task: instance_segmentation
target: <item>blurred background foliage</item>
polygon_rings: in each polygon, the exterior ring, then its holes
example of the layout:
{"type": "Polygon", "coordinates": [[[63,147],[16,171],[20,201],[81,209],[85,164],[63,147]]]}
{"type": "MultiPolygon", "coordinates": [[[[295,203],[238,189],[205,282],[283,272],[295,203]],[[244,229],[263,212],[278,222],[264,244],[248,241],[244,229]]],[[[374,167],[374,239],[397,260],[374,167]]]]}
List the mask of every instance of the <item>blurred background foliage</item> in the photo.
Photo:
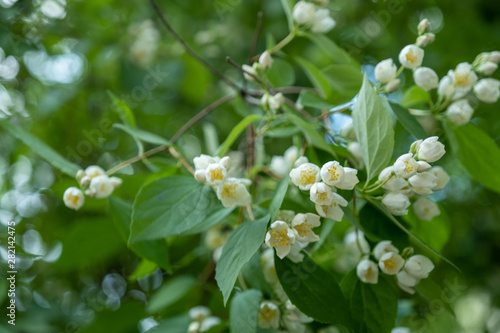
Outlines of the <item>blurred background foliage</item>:
{"type": "MultiPolygon", "coordinates": [[[[20,65],[16,79],[0,80],[0,113],[40,138],[64,156],[83,167],[94,164],[107,168],[138,153],[137,146],[130,136],[110,124],[121,121],[108,91],[128,102],[139,127],[168,138],[197,112],[230,90],[186,53],[159,24],[149,1],[85,0],[40,0],[26,1],[0,0],[0,45],[6,57],[12,54],[20,65]]],[[[169,239],[170,261],[176,277],[140,258],[127,248],[114,225],[108,202],[89,199],[79,212],[65,208],[61,200],[64,190],[76,182],[51,167],[27,147],[2,130],[0,134],[0,216],[3,246],[6,241],[6,223],[11,220],[17,221],[18,309],[17,326],[8,328],[4,317],[0,324],[0,332],[144,332],[160,322],[159,331],[187,324],[186,310],[201,303],[209,306],[214,314],[226,320],[228,316],[213,278],[211,256],[200,235],[169,239]],[[177,297],[160,297],[160,293],[172,283],[180,283],[177,297]]],[[[425,65],[434,68],[440,77],[461,62],[471,62],[479,52],[500,49],[500,2],[488,0],[398,1],[332,0],[329,5],[338,26],[327,35],[363,64],[375,64],[380,60],[397,57],[401,48],[414,40],[417,22],[427,16],[437,41],[426,49],[425,65]],[[390,5],[397,9],[397,13],[389,13],[390,5]]],[[[447,155],[442,164],[452,177],[447,189],[435,197],[446,210],[449,221],[449,240],[441,251],[463,270],[460,275],[444,264],[433,273],[433,281],[455,281],[467,287],[452,304],[458,317],[428,307],[433,298],[400,302],[400,325],[411,325],[413,306],[417,314],[426,316],[427,331],[480,332],[500,332],[500,196],[475,183],[455,160],[447,155]]],[[[174,0],[158,2],[169,21],[198,53],[227,75],[241,82],[241,74],[224,61],[227,55],[239,63],[247,63],[258,12],[264,12],[262,31],[256,48],[259,52],[265,49],[266,40],[280,40],[288,33],[285,16],[279,0],[256,1],[228,0],[203,1],[174,0]]],[[[204,136],[215,131],[221,142],[241,117],[230,103],[217,109],[186,133],[179,142],[187,159],[214,150],[204,136]]],[[[124,170],[124,185],[115,195],[131,202],[142,183],[156,170],[164,175],[178,173],[176,162],[164,154],[124,170]]],[[[497,104],[482,104],[473,121],[500,143],[500,118],[497,104]]],[[[298,39],[285,48],[288,54],[302,55],[314,62],[324,64],[330,61],[305,39],[298,39]]],[[[266,154],[281,155],[291,139],[266,139],[266,154]]],[[[0,272],[0,304],[7,306],[5,269],[0,272]]],[[[305,75],[294,65],[295,85],[310,86],[305,75]]],[[[341,240],[346,225],[334,231],[341,240]]],[[[6,262],[6,250],[2,247],[2,262],[6,262]]]]}

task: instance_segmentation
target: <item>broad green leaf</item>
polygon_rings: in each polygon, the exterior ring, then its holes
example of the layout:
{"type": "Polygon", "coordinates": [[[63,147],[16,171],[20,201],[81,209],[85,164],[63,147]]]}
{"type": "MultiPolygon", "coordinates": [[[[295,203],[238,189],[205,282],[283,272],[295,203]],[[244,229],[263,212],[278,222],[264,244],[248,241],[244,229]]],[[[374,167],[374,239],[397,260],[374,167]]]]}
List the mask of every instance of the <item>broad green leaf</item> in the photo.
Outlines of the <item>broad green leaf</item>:
{"type": "Polygon", "coordinates": [[[5,120],[0,120],[0,125],[11,134],[23,142],[42,158],[44,159],[53,166],[70,177],[75,177],[77,172],[82,168],[69,161],[62,156],[41,140],[23,129],[5,120]]]}
{"type": "Polygon", "coordinates": [[[271,216],[267,215],[257,220],[245,222],[234,230],[229,237],[226,244],[224,246],[216,268],[216,279],[219,287],[223,294],[224,304],[226,304],[239,274],[242,268],[252,257],[258,250],[263,243],[270,217],[271,216]]]}
{"type": "Polygon", "coordinates": [[[427,135],[424,129],[414,116],[410,114],[407,109],[398,104],[389,102],[389,104],[393,112],[406,130],[416,138],[419,139],[426,139],[427,135]]]}
{"type": "Polygon", "coordinates": [[[383,274],[379,274],[378,283],[374,284],[363,283],[358,277],[355,268],[343,278],[341,285],[343,291],[348,301],[348,306],[354,322],[354,332],[359,333],[390,333],[394,327],[397,314],[397,305],[398,297],[394,288],[388,281],[388,277],[384,276],[383,274]]]}
{"type": "Polygon", "coordinates": [[[454,311],[451,303],[459,297],[463,293],[467,290],[467,286],[456,276],[453,277],[449,275],[447,277],[443,282],[441,277],[435,277],[440,280],[438,284],[435,280],[432,272],[429,277],[421,280],[414,288],[419,295],[429,303],[433,302],[433,300],[443,298],[450,300],[449,302],[443,302],[445,308],[449,313],[454,314],[454,311]]]}
{"type": "Polygon", "coordinates": [[[493,139],[478,127],[471,123],[461,126],[456,126],[447,122],[443,122],[454,155],[467,170],[471,174],[472,178],[491,190],[500,193],[500,173],[497,169],[500,164],[500,148],[493,139]]]}
{"type": "Polygon", "coordinates": [[[365,235],[373,242],[377,242],[385,240],[391,240],[396,247],[401,249],[408,246],[408,237],[404,231],[399,228],[381,212],[370,204],[366,204],[361,210],[359,214],[359,222],[365,235]]]}
{"type": "Polygon", "coordinates": [[[170,146],[170,142],[164,138],[156,134],[134,127],[122,124],[117,123],[112,126],[122,130],[141,141],[154,144],[170,146]]]}
{"type": "Polygon", "coordinates": [[[180,276],[176,276],[169,280],[159,289],[152,295],[146,307],[146,311],[149,313],[158,313],[163,309],[173,304],[187,294],[196,284],[196,279],[191,276],[182,275],[180,276]]]}
{"type": "Polygon", "coordinates": [[[323,98],[312,92],[311,91],[303,90],[300,94],[297,104],[299,104],[303,106],[308,107],[316,108],[321,110],[325,109],[329,110],[335,106],[327,101],[323,98]]]}
{"type": "Polygon", "coordinates": [[[216,154],[221,157],[225,154],[228,149],[229,149],[239,136],[247,127],[249,125],[253,122],[262,118],[260,115],[254,115],[250,115],[246,117],[237,124],[231,131],[226,139],[218,149],[216,154]]]}
{"type": "Polygon", "coordinates": [[[324,68],[322,71],[329,82],[330,88],[335,94],[330,100],[330,102],[338,104],[350,101],[357,94],[361,87],[363,80],[363,76],[360,67],[347,64],[333,64],[324,68]]]}
{"type": "Polygon", "coordinates": [[[186,333],[188,329],[191,319],[187,313],[174,317],[165,319],[160,322],[158,326],[154,327],[147,332],[151,332],[164,333],[166,332],[171,333],[186,333]]]}
{"type": "Polygon", "coordinates": [[[401,101],[401,105],[406,108],[409,108],[414,107],[423,103],[428,104],[430,101],[430,97],[429,92],[426,91],[419,87],[415,85],[411,87],[405,92],[401,101]]]}
{"type": "Polygon", "coordinates": [[[324,270],[306,255],[302,263],[294,263],[287,258],[279,259],[275,254],[275,266],[278,277],[284,290],[292,303],[303,313],[313,318],[319,322],[350,327],[350,315],[348,309],[348,304],[334,276],[324,270]]]}
{"type": "Polygon", "coordinates": [[[271,200],[271,202],[269,208],[269,212],[271,221],[274,221],[274,219],[277,215],[285,196],[286,195],[289,183],[289,176],[287,175],[281,180],[277,187],[271,200]]]}
{"type": "Polygon", "coordinates": [[[241,272],[246,283],[249,288],[253,288],[261,291],[264,293],[271,294],[271,289],[263,273],[261,258],[261,254],[257,251],[248,262],[242,268],[241,272]]]}
{"type": "Polygon", "coordinates": [[[394,144],[394,132],[391,119],[380,97],[376,93],[365,75],[362,87],[360,91],[352,113],[354,129],[358,140],[362,148],[362,153],[367,172],[367,176],[366,185],[371,179],[376,176],[388,165],[392,155],[394,144]]]}
{"type": "Polygon", "coordinates": [[[123,123],[127,125],[132,127],[136,127],[136,121],[133,113],[129,106],[126,103],[126,102],[119,98],[110,91],[108,91],[108,94],[113,103],[114,109],[114,110],[120,117],[123,123]]]}
{"type": "Polygon", "coordinates": [[[128,279],[131,281],[135,281],[140,278],[152,273],[156,270],[158,266],[157,264],[146,259],[142,259],[141,261],[129,277],[128,279]]]}
{"type": "Polygon", "coordinates": [[[321,90],[321,94],[323,98],[329,99],[332,93],[329,83],[325,75],[314,65],[308,61],[300,57],[294,57],[294,59],[297,63],[300,66],[316,89],[321,90]]]}
{"type": "Polygon", "coordinates": [[[271,84],[276,87],[290,86],[295,83],[295,72],[293,67],[289,63],[284,60],[275,57],[272,64],[271,68],[266,73],[268,79],[271,84]]]}
{"type": "Polygon", "coordinates": [[[230,329],[231,333],[249,333],[256,332],[258,315],[260,307],[260,300],[262,296],[260,290],[250,289],[242,292],[236,293],[232,300],[230,305],[229,318],[230,329]]]}
{"type": "Polygon", "coordinates": [[[325,54],[329,56],[332,60],[334,64],[342,64],[351,65],[357,67],[359,73],[360,67],[358,62],[352,57],[342,48],[337,45],[333,40],[322,34],[316,34],[312,33],[300,32],[300,36],[306,37],[316,44],[319,48],[323,50],[325,54]]]}
{"type": "Polygon", "coordinates": [[[409,228],[411,232],[431,247],[437,251],[441,251],[448,241],[451,233],[451,222],[446,211],[442,205],[438,205],[441,213],[430,221],[425,221],[418,218],[414,212],[413,205],[410,209],[408,215],[404,216],[405,221],[407,221],[410,226],[409,228]]]}
{"type": "Polygon", "coordinates": [[[194,177],[180,176],[172,176],[158,179],[143,186],[137,195],[133,208],[131,231],[129,243],[135,243],[139,241],[163,238],[174,235],[191,234],[206,230],[223,220],[226,216],[230,214],[233,208],[224,208],[211,188],[197,182],[194,177]]]}
{"type": "MultiPolygon", "coordinates": [[[[153,262],[160,267],[170,272],[171,272],[170,260],[169,259],[169,250],[165,239],[160,239],[156,240],[151,240],[134,243],[129,245],[130,249],[140,256],[153,262]]],[[[110,196],[109,201],[112,215],[116,226],[125,243],[127,243],[130,236],[130,228],[133,208],[131,203],[118,197],[110,196]]]]}

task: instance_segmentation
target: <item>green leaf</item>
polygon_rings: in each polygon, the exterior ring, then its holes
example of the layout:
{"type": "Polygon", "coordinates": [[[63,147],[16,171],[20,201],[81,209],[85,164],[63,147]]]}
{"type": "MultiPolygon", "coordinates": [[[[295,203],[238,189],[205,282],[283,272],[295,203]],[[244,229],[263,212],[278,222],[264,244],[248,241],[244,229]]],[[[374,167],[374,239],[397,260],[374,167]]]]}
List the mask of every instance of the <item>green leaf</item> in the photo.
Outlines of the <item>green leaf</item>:
{"type": "Polygon", "coordinates": [[[188,329],[191,319],[187,313],[174,317],[168,318],[161,321],[158,326],[154,327],[147,332],[151,332],[166,333],[164,332],[173,333],[186,333],[188,329]]]}
{"type": "Polygon", "coordinates": [[[42,158],[44,159],[53,166],[70,177],[75,177],[77,172],[82,168],[69,161],[62,156],[41,140],[23,129],[5,120],[1,120],[0,125],[11,134],[23,142],[42,158]]]}
{"type": "Polygon", "coordinates": [[[226,139],[219,148],[216,153],[217,156],[222,157],[226,152],[232,145],[243,131],[253,122],[262,118],[260,115],[254,115],[250,115],[246,117],[237,124],[231,131],[226,139]]]}
{"type": "Polygon", "coordinates": [[[354,66],[358,68],[358,74],[360,71],[360,66],[358,62],[352,57],[342,48],[338,46],[335,42],[326,36],[321,34],[308,33],[304,32],[300,32],[300,36],[306,37],[316,44],[319,48],[323,50],[326,55],[330,57],[334,64],[343,64],[350,65],[354,66]]]}
{"type": "Polygon", "coordinates": [[[314,65],[308,61],[300,57],[294,57],[294,59],[302,69],[305,73],[311,82],[314,86],[316,88],[321,91],[322,97],[328,100],[332,94],[332,92],[328,81],[325,75],[314,65]]]}
{"type": "Polygon", "coordinates": [[[416,105],[425,104],[427,105],[430,101],[430,93],[421,88],[415,85],[406,90],[406,91],[403,96],[401,103],[402,106],[406,108],[410,108],[416,106],[416,105]]]}
{"type": "Polygon", "coordinates": [[[271,294],[271,289],[269,285],[264,276],[262,267],[261,258],[261,254],[257,251],[247,263],[242,267],[241,273],[248,287],[259,290],[266,294],[271,294]]]}
{"type": "Polygon", "coordinates": [[[441,204],[439,208],[441,213],[430,221],[425,221],[421,220],[416,216],[412,204],[408,215],[404,216],[405,221],[407,221],[410,226],[410,231],[431,247],[437,251],[441,251],[448,241],[451,233],[451,222],[446,211],[441,204]]]}
{"type": "MultiPolygon", "coordinates": [[[[160,239],[158,240],[151,240],[139,242],[129,245],[130,249],[140,256],[153,262],[160,267],[170,272],[172,271],[169,258],[169,250],[165,239],[160,239]]],[[[108,199],[110,204],[111,212],[116,226],[125,243],[127,243],[130,236],[130,229],[132,213],[133,209],[132,204],[120,198],[110,196],[108,199]]]]}
{"type": "Polygon", "coordinates": [[[334,276],[324,270],[306,255],[302,263],[294,263],[286,257],[282,260],[275,255],[275,266],[278,277],[284,290],[292,303],[302,312],[318,321],[318,322],[344,326],[349,328],[351,326],[350,317],[348,310],[348,304],[342,293],[339,285],[334,276]]]}
{"type": "Polygon", "coordinates": [[[366,185],[371,179],[376,176],[388,165],[391,158],[394,146],[394,132],[391,119],[380,97],[376,93],[365,75],[362,87],[360,91],[352,113],[354,129],[358,140],[362,148],[362,154],[366,166],[367,174],[366,185]]]}
{"type": "Polygon", "coordinates": [[[408,109],[405,108],[398,104],[389,102],[389,104],[392,110],[405,129],[417,139],[426,139],[427,135],[424,129],[414,116],[409,113],[408,109]]]}
{"type": "Polygon", "coordinates": [[[119,98],[110,91],[107,91],[109,96],[113,103],[114,109],[114,110],[120,117],[123,123],[129,126],[134,127],[136,126],[136,121],[133,113],[129,106],[126,103],[126,102],[119,98]]]}
{"type": "Polygon", "coordinates": [[[327,101],[323,98],[312,92],[311,91],[303,90],[300,94],[297,103],[303,106],[308,107],[316,108],[321,110],[325,109],[329,110],[335,106],[327,101]]]}
{"type": "Polygon", "coordinates": [[[359,214],[359,222],[365,235],[373,242],[377,242],[385,240],[391,240],[396,247],[401,249],[407,247],[409,242],[406,233],[399,228],[381,212],[373,206],[369,204],[364,205],[359,214]]]}
{"type": "Polygon", "coordinates": [[[262,296],[261,292],[254,289],[250,289],[236,294],[233,298],[230,305],[229,320],[230,329],[231,333],[249,333],[256,332],[257,328],[257,323],[260,306],[260,300],[262,296]]]}
{"type": "Polygon", "coordinates": [[[135,281],[140,278],[152,273],[157,269],[158,265],[146,259],[142,259],[138,266],[135,269],[129,277],[129,281],[135,281]]]}
{"type": "Polygon", "coordinates": [[[290,86],[294,84],[295,80],[295,72],[293,67],[289,63],[284,60],[275,57],[272,64],[271,68],[267,72],[266,74],[269,81],[273,86],[278,87],[290,86]]]}
{"type": "Polygon", "coordinates": [[[171,146],[170,142],[164,138],[156,134],[134,127],[122,124],[117,123],[112,126],[122,130],[141,141],[154,144],[162,145],[171,146]]]}
{"type": "Polygon", "coordinates": [[[388,278],[382,274],[379,274],[378,284],[369,284],[361,282],[356,273],[356,269],[352,269],[343,279],[341,284],[342,290],[348,300],[348,306],[355,324],[354,331],[358,333],[390,333],[394,327],[397,314],[397,304],[398,298],[394,287],[388,282],[388,278]]]}
{"type": "Polygon", "coordinates": [[[149,313],[158,313],[163,309],[173,304],[179,300],[189,292],[196,284],[196,279],[191,276],[182,275],[173,278],[169,280],[159,289],[152,295],[146,307],[146,311],[149,313]]]}
{"type": "Polygon", "coordinates": [[[341,64],[333,64],[326,67],[322,70],[329,83],[331,90],[336,93],[334,97],[330,98],[329,101],[337,104],[351,101],[353,97],[357,94],[361,87],[363,80],[363,76],[360,67],[351,65],[341,64]]]}
{"type": "Polygon", "coordinates": [[[294,5],[293,0],[281,0],[282,6],[284,10],[287,20],[288,26],[290,31],[292,31],[294,27],[294,20],[292,14],[293,7],[294,5]]]}
{"type": "Polygon", "coordinates": [[[257,220],[243,223],[232,232],[223,248],[222,253],[217,264],[216,271],[216,279],[219,287],[223,294],[224,304],[226,304],[236,281],[238,275],[243,267],[252,257],[258,250],[264,241],[270,216],[266,216],[257,220]]]}
{"type": "Polygon", "coordinates": [[[183,235],[201,232],[220,222],[232,212],[233,208],[224,208],[211,188],[197,182],[194,177],[178,176],[171,176],[158,179],[143,186],[139,192],[134,203],[129,243],[135,243],[139,241],[163,238],[174,235],[183,235]]]}
{"type": "Polygon", "coordinates": [[[472,178],[491,190],[500,193],[500,172],[497,171],[500,164],[500,149],[494,140],[477,126],[471,123],[461,126],[456,126],[447,122],[443,122],[446,132],[448,136],[452,151],[454,155],[467,170],[471,174],[472,178]]]}
{"type": "Polygon", "coordinates": [[[271,221],[275,221],[274,220],[277,215],[285,196],[286,195],[289,183],[289,177],[288,175],[284,177],[283,178],[278,185],[274,193],[269,206],[269,212],[271,221]]]}

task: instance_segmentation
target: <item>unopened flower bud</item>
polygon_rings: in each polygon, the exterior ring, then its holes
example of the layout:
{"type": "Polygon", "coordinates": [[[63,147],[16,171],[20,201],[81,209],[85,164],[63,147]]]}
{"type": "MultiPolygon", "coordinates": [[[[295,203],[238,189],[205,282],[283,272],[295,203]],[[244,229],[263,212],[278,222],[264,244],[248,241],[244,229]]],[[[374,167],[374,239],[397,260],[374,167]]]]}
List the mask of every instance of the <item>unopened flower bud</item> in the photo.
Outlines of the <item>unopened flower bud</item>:
{"type": "Polygon", "coordinates": [[[417,152],[418,159],[425,161],[430,163],[435,162],[441,158],[445,153],[445,145],[438,141],[439,138],[436,136],[432,136],[422,141],[417,152]]]}
{"type": "Polygon", "coordinates": [[[489,53],[489,57],[488,61],[490,61],[498,64],[500,61],[500,51],[493,51],[489,53]]]}
{"type": "Polygon", "coordinates": [[[464,125],[469,122],[474,112],[474,110],[470,105],[466,99],[462,99],[454,102],[450,105],[446,111],[447,116],[450,121],[459,126],[464,125]]]}
{"type": "Polygon", "coordinates": [[[421,219],[427,221],[431,221],[434,217],[439,215],[440,211],[438,205],[433,201],[427,197],[420,197],[414,202],[413,206],[415,214],[421,219]]]}
{"type": "Polygon", "coordinates": [[[81,182],[81,180],[85,175],[86,177],[86,174],[84,170],[78,170],[77,175],[76,173],[76,178],[78,182],[81,182]]]}
{"type": "Polygon", "coordinates": [[[378,280],[379,270],[375,262],[372,261],[367,259],[364,259],[358,263],[356,270],[357,275],[361,281],[365,283],[376,284],[378,283],[378,280]]]}
{"type": "Polygon", "coordinates": [[[416,85],[423,89],[427,91],[434,89],[438,87],[439,79],[435,71],[430,68],[426,67],[418,67],[414,72],[414,80],[416,85]]]}
{"type": "Polygon", "coordinates": [[[109,180],[111,184],[112,184],[115,189],[121,186],[122,182],[123,182],[121,178],[115,177],[110,177],[109,180]]]}
{"type": "Polygon", "coordinates": [[[401,80],[399,79],[393,79],[385,86],[385,90],[388,94],[389,93],[396,91],[400,88],[401,82],[401,80]]]}
{"type": "Polygon", "coordinates": [[[394,77],[397,71],[397,68],[392,59],[387,59],[378,63],[375,67],[374,73],[376,78],[378,82],[382,84],[386,84],[390,82],[394,77]]]}
{"type": "Polygon", "coordinates": [[[295,21],[299,24],[303,24],[310,23],[314,14],[316,10],[316,6],[314,4],[304,1],[300,1],[295,4],[293,11],[293,14],[292,14],[295,21]]]}
{"type": "Polygon", "coordinates": [[[89,189],[93,194],[93,197],[100,199],[110,196],[114,189],[114,187],[110,180],[108,176],[104,175],[100,175],[93,178],[90,184],[89,189]]]}
{"type": "Polygon", "coordinates": [[[272,58],[268,51],[264,51],[259,58],[259,62],[263,70],[266,70],[270,68],[272,64],[272,58]]]}
{"type": "Polygon", "coordinates": [[[427,33],[427,34],[417,37],[416,45],[420,47],[425,47],[431,44],[435,41],[435,35],[432,33],[427,33]]]}
{"type": "Polygon", "coordinates": [[[500,81],[493,79],[489,78],[487,79],[483,79],[477,82],[473,89],[474,93],[480,101],[487,103],[495,103],[499,99],[500,95],[500,81]]]}
{"type": "Polygon", "coordinates": [[[428,20],[426,18],[422,20],[421,20],[418,25],[418,31],[419,35],[422,35],[428,32],[430,28],[430,24],[428,20]]]}
{"type": "Polygon", "coordinates": [[[498,67],[498,64],[494,62],[488,61],[487,62],[479,66],[477,70],[478,72],[483,74],[486,75],[490,75],[494,73],[498,67]]]}
{"type": "Polygon", "coordinates": [[[80,183],[81,187],[85,189],[88,188],[91,182],[91,178],[87,176],[83,176],[85,177],[81,178],[80,183]]]}
{"type": "Polygon", "coordinates": [[[245,79],[249,80],[250,81],[256,81],[256,77],[258,77],[258,74],[256,68],[256,64],[255,62],[253,66],[246,65],[248,64],[243,64],[242,67],[244,74],[245,79]]]}

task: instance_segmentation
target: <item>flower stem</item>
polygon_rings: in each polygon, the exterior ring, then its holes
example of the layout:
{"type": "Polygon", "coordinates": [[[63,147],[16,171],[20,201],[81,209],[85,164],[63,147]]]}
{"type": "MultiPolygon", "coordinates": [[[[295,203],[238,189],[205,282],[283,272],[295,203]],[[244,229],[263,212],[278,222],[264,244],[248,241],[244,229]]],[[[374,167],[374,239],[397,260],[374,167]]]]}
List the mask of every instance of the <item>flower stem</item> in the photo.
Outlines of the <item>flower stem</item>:
{"type": "Polygon", "coordinates": [[[271,55],[272,55],[281,50],[281,49],[292,41],[296,35],[296,32],[294,28],[283,40],[282,40],[267,52],[271,55]]]}

